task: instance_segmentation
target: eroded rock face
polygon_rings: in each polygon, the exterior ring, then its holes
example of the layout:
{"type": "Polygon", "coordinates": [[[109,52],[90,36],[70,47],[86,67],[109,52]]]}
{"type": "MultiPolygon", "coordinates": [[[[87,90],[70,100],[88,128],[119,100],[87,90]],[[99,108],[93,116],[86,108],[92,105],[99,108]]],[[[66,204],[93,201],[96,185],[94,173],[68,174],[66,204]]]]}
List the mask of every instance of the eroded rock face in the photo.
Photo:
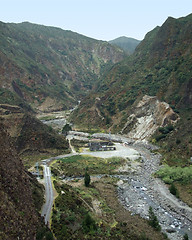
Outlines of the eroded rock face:
{"type": "Polygon", "coordinates": [[[128,118],[127,122],[122,130],[122,133],[125,134],[129,137],[138,140],[136,139],[142,140],[147,139],[160,127],[166,126],[168,124],[172,124],[176,123],[179,118],[178,114],[176,114],[170,106],[165,102],[161,102],[156,98],[158,97],[149,96],[145,95],[142,100],[138,103],[133,112],[128,118]]]}

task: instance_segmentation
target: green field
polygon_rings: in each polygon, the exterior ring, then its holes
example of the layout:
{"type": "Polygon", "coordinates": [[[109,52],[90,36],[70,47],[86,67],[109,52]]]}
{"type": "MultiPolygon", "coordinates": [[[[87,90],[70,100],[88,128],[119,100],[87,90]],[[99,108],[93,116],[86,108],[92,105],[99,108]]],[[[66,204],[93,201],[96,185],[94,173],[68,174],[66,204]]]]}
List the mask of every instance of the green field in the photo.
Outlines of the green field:
{"type": "Polygon", "coordinates": [[[110,174],[114,173],[117,168],[122,165],[125,161],[123,158],[118,158],[116,157],[104,159],[102,158],[94,157],[87,155],[77,155],[75,156],[67,157],[59,160],[52,165],[53,173],[55,168],[56,169],[61,173],[65,174],[67,176],[75,176],[84,175],[86,169],[88,169],[89,174],[110,174]]]}

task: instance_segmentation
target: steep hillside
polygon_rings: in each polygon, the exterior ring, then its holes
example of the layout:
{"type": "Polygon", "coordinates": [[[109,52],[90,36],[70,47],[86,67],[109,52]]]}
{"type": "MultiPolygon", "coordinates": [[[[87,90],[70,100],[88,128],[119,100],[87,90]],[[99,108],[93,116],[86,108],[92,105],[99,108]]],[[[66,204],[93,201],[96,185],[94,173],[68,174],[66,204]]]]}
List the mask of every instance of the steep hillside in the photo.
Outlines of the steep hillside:
{"type": "Polygon", "coordinates": [[[33,186],[38,185],[36,180],[25,171],[22,163],[18,156],[9,136],[8,135],[2,123],[0,123],[0,189],[0,239],[8,240],[23,239],[29,240],[36,239],[37,234],[39,234],[40,230],[44,229],[44,233],[46,233],[46,229],[41,221],[40,216],[36,211],[31,188],[33,186]]]}
{"type": "Polygon", "coordinates": [[[119,47],[130,54],[132,54],[135,50],[135,49],[141,41],[133,38],[129,38],[124,36],[125,37],[120,37],[116,39],[109,41],[110,44],[111,42],[111,44],[119,47]]]}
{"type": "MultiPolygon", "coordinates": [[[[155,96],[160,100],[169,103],[174,111],[179,112],[180,120],[178,124],[183,126],[171,134],[179,135],[183,139],[192,137],[182,136],[184,126],[182,123],[186,116],[191,116],[192,92],[192,15],[189,16],[177,19],[169,17],[161,27],[157,27],[146,35],[144,39],[137,48],[134,54],[114,66],[103,78],[100,85],[97,90],[84,100],[74,114],[73,118],[75,123],[79,125],[86,125],[90,128],[97,126],[106,129],[111,129],[114,131],[120,131],[124,128],[128,118],[132,113],[137,103],[141,100],[144,95],[155,96]]],[[[181,151],[189,157],[192,153],[191,150],[187,151],[181,151]]],[[[192,136],[191,129],[187,128],[188,135],[192,136]]]]}
{"type": "Polygon", "coordinates": [[[37,155],[46,157],[48,155],[53,155],[57,154],[58,155],[65,152],[68,152],[68,143],[63,136],[59,135],[51,128],[45,125],[38,120],[31,114],[27,113],[21,108],[17,106],[8,105],[4,104],[0,104],[0,123],[3,123],[12,139],[15,145],[17,151],[22,158],[26,158],[28,163],[31,158],[35,160],[35,156],[37,155]]]}
{"type": "Polygon", "coordinates": [[[109,43],[92,39],[79,34],[57,28],[38,25],[26,22],[19,24],[6,24],[0,21],[0,103],[5,103],[12,104],[16,102],[21,106],[24,102],[28,102],[34,107],[41,111],[48,111],[64,109],[74,106],[80,98],[89,92],[96,83],[102,72],[103,72],[115,63],[123,59],[125,55],[122,50],[109,44],[109,43]]]}

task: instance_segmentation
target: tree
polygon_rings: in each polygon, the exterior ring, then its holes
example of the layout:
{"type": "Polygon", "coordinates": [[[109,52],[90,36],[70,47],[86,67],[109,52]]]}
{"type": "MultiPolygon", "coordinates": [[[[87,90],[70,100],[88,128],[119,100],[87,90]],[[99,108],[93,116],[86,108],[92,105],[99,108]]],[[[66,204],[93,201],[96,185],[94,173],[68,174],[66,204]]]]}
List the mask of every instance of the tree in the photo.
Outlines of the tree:
{"type": "Polygon", "coordinates": [[[84,178],[84,183],[86,187],[89,187],[91,179],[90,180],[90,176],[87,172],[86,170],[84,178]]]}
{"type": "Polygon", "coordinates": [[[149,210],[149,220],[148,221],[150,226],[151,226],[158,231],[162,230],[161,229],[161,225],[160,227],[159,222],[153,211],[152,207],[150,205],[149,210]]]}
{"type": "Polygon", "coordinates": [[[69,131],[73,130],[72,129],[70,125],[68,124],[67,124],[63,127],[62,132],[62,134],[67,135],[69,131]]]}
{"type": "Polygon", "coordinates": [[[179,194],[177,189],[175,185],[174,186],[173,182],[169,188],[170,193],[176,196],[177,197],[179,197],[179,194]]]}
{"type": "Polygon", "coordinates": [[[188,239],[188,234],[185,234],[183,238],[183,240],[188,240],[189,238],[188,239]]]}

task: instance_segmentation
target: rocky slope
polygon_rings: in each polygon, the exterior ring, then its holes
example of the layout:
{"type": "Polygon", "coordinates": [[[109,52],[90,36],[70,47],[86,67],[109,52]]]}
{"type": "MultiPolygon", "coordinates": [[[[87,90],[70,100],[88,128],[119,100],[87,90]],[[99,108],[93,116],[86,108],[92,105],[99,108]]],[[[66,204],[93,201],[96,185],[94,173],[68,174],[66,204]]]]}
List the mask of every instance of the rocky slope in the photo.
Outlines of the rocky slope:
{"type": "Polygon", "coordinates": [[[122,133],[127,135],[129,137],[136,140],[138,139],[140,140],[149,139],[159,127],[163,127],[167,125],[168,124],[174,125],[177,121],[179,118],[178,114],[176,114],[168,104],[164,102],[160,102],[157,98],[158,97],[153,97],[145,95],[142,99],[135,107],[133,113],[129,116],[125,125],[122,130],[122,133]]]}
{"type": "Polygon", "coordinates": [[[120,48],[113,46],[106,42],[95,40],[73,32],[64,30],[57,28],[37,25],[26,22],[19,24],[6,24],[0,21],[0,103],[6,103],[13,104],[14,101],[21,102],[28,102],[41,111],[48,111],[65,109],[71,107],[95,85],[102,72],[124,58],[125,54],[120,48]]]}
{"type": "Polygon", "coordinates": [[[21,161],[18,156],[11,139],[6,131],[4,126],[0,123],[0,164],[0,239],[11,240],[20,239],[24,239],[29,240],[36,239],[36,235],[40,228],[43,228],[43,225],[41,221],[40,216],[36,211],[31,188],[32,184],[35,188],[36,181],[25,170],[21,161]]]}

